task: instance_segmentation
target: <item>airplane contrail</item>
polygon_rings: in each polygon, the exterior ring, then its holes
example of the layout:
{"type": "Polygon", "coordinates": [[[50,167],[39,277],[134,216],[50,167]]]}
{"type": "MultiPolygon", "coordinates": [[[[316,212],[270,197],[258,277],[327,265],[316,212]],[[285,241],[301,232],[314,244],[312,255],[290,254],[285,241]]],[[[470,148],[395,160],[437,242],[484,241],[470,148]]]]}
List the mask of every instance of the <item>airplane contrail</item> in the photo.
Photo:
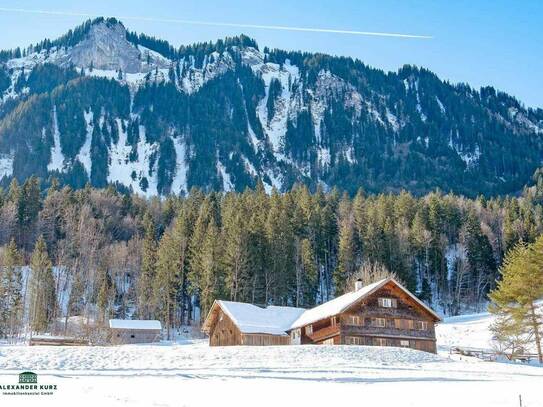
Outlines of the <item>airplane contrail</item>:
{"type": "MultiPolygon", "coordinates": [[[[276,25],[267,25],[240,23],[217,22],[194,20],[164,18],[135,16],[116,16],[122,20],[133,20],[153,22],[160,22],[181,24],[225,27],[258,29],[287,31],[308,32],[365,36],[401,38],[408,39],[431,39],[434,37],[427,35],[421,35],[397,33],[363,31],[339,29],[288,26],[276,25]]],[[[0,12],[55,15],[65,16],[88,17],[100,17],[96,14],[74,12],[31,9],[11,8],[0,7],[0,12]]]]}

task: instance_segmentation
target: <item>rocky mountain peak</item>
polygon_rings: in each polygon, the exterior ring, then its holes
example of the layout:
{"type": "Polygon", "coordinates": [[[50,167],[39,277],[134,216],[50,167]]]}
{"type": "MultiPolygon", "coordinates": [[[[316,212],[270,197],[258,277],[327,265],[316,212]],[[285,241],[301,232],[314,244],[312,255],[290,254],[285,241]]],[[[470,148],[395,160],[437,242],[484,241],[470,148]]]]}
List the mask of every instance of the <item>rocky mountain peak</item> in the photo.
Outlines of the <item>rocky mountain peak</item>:
{"type": "Polygon", "coordinates": [[[119,22],[113,24],[107,21],[102,21],[92,25],[85,39],[80,42],[70,50],[70,62],[79,67],[88,68],[92,66],[97,69],[108,70],[121,70],[128,73],[133,73],[141,71],[141,54],[140,50],[126,39],[126,28],[119,22]]]}

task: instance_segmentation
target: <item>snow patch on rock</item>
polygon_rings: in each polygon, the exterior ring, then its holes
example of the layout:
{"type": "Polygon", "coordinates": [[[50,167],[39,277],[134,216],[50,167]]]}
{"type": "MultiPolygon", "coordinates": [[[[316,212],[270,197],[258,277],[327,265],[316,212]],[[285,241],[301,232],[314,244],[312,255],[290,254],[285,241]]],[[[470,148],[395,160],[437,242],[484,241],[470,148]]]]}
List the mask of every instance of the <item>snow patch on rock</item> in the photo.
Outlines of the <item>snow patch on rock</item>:
{"type": "Polygon", "coordinates": [[[188,165],[186,161],[186,145],[183,138],[179,136],[173,139],[173,141],[176,154],[176,164],[175,175],[171,187],[171,192],[175,194],[186,194],[188,191],[187,181],[188,165]]]}
{"type": "Polygon", "coordinates": [[[88,176],[90,177],[92,168],[92,162],[90,154],[91,152],[92,135],[94,127],[93,120],[94,114],[92,110],[89,110],[89,112],[84,112],[84,117],[86,124],[86,137],[85,141],[78,154],[76,158],[82,164],[86,171],[88,176]]]}
{"type": "Polygon", "coordinates": [[[195,65],[195,59],[192,55],[187,58],[189,59],[181,59],[180,65],[184,67],[181,73],[181,89],[186,93],[191,94],[196,92],[207,82],[225,73],[234,67],[234,62],[230,54],[226,51],[221,54],[216,51],[205,57],[202,68],[197,68],[195,65]]]}
{"type": "Polygon", "coordinates": [[[64,167],[64,161],[65,159],[61,149],[60,136],[58,125],[58,121],[56,107],[55,105],[53,108],[53,145],[51,148],[51,160],[47,167],[48,171],[62,171],[64,167]]]}
{"type": "Polygon", "coordinates": [[[4,176],[8,177],[12,175],[13,171],[13,157],[9,154],[0,154],[0,179],[4,177],[4,176]]]}
{"type": "Polygon", "coordinates": [[[223,191],[227,192],[235,190],[229,174],[226,172],[226,168],[225,167],[220,160],[217,160],[216,169],[217,167],[217,173],[220,177],[222,181],[223,185],[223,191]]]}

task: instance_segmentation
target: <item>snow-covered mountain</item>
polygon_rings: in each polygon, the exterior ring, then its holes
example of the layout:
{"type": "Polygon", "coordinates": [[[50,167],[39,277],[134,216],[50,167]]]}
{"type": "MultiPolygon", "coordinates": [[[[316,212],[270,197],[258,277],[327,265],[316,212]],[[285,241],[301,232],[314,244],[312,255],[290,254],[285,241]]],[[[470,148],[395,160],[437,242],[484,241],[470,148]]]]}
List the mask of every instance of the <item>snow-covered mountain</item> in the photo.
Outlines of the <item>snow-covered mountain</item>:
{"type": "Polygon", "coordinates": [[[405,66],[396,73],[385,73],[348,58],[259,48],[254,41],[244,36],[175,49],[163,40],[128,32],[120,21],[100,18],[86,23],[54,41],[46,40],[21,52],[17,50],[0,52],[0,177],[55,176],[76,187],[90,181],[95,187],[113,183],[146,195],[185,193],[193,186],[219,190],[242,190],[262,181],[267,189],[287,190],[296,182],[328,188],[335,186],[354,192],[359,186],[371,191],[408,189],[418,194],[438,187],[469,195],[516,192],[540,165],[543,151],[543,110],[525,109],[516,99],[488,87],[477,91],[465,85],[450,85],[426,70],[405,66]]]}

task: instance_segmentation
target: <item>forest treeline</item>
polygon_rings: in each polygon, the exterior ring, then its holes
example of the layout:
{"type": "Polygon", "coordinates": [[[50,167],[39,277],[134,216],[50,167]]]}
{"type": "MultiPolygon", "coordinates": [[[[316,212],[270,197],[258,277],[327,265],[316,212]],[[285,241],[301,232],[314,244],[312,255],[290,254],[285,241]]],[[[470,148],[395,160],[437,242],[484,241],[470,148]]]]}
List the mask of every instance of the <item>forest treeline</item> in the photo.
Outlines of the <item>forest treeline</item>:
{"type": "Polygon", "coordinates": [[[499,267],[506,252],[519,242],[533,242],[543,231],[543,177],[537,172],[535,186],[524,190],[522,196],[474,200],[437,191],[418,198],[409,193],[369,195],[360,190],[353,198],[336,190],[311,192],[304,186],[296,186],[289,192],[267,194],[262,184],[241,193],[204,192],[194,188],[187,196],[147,199],[109,187],[98,189],[88,186],[79,190],[59,186],[54,180],[46,190],[42,190],[38,179],[32,176],[21,185],[14,180],[8,189],[0,193],[0,335],[15,336],[30,328],[35,332],[46,332],[54,321],[72,316],[83,316],[95,321],[104,321],[108,318],[157,318],[169,329],[200,321],[216,298],[255,303],[310,307],[351,289],[347,282],[365,265],[378,265],[394,273],[424,301],[447,315],[485,307],[488,293],[495,287],[499,267]]]}

